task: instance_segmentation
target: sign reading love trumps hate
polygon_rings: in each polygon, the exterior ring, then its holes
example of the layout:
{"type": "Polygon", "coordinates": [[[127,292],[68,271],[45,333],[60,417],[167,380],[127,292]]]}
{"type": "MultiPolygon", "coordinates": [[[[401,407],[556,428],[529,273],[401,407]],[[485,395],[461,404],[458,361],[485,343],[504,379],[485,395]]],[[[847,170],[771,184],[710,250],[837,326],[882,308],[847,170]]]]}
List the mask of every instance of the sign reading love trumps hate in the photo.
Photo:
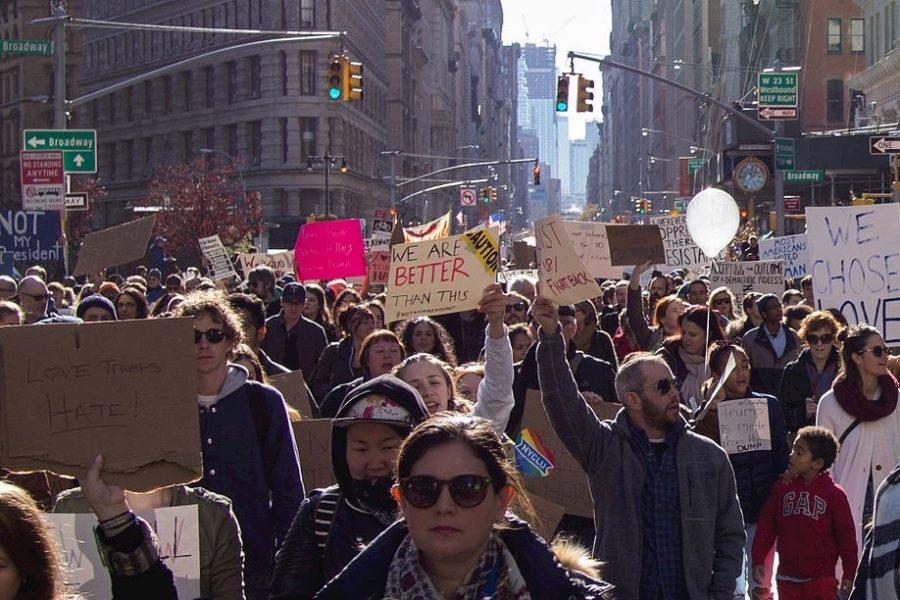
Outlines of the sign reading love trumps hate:
{"type": "Polygon", "coordinates": [[[312,281],[365,276],[367,271],[362,232],[359,221],[355,219],[313,222],[303,225],[295,243],[294,258],[296,273],[299,281],[312,281]]]}
{"type": "Polygon", "coordinates": [[[390,268],[386,292],[386,323],[421,315],[439,315],[476,308],[484,289],[494,281],[499,259],[498,229],[494,227],[430,241],[393,245],[390,250],[391,254],[390,268]]]}
{"type": "Polygon", "coordinates": [[[900,343],[900,204],[863,206],[807,208],[807,233],[809,238],[810,272],[813,280],[815,301],[819,308],[838,308],[851,324],[866,323],[878,328],[888,346],[900,343]]]}

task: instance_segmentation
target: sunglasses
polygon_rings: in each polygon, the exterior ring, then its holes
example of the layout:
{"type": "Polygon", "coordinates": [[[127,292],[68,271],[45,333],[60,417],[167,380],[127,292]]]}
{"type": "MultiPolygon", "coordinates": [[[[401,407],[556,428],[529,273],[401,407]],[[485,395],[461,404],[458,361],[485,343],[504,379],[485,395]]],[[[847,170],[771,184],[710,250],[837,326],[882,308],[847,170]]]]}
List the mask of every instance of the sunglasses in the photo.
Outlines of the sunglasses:
{"type": "Polygon", "coordinates": [[[661,395],[665,395],[669,394],[672,389],[675,388],[677,389],[678,385],[677,380],[668,378],[666,378],[658,381],[653,384],[654,389],[661,395]]]}
{"type": "Polygon", "coordinates": [[[217,344],[221,342],[225,339],[226,335],[222,330],[215,329],[211,329],[203,332],[194,329],[194,343],[199,344],[201,340],[204,336],[210,344],[217,344]]]}
{"type": "Polygon", "coordinates": [[[405,500],[414,507],[420,509],[426,509],[435,505],[439,499],[443,488],[446,485],[454,503],[463,508],[473,508],[481,504],[484,500],[492,480],[488,477],[476,475],[460,475],[448,480],[441,480],[429,475],[417,475],[402,479],[399,484],[405,500]]]}
{"type": "Polygon", "coordinates": [[[885,355],[889,355],[889,348],[882,346],[878,347],[863,349],[858,353],[866,353],[871,352],[875,358],[880,358],[885,355]]]}
{"type": "Polygon", "coordinates": [[[820,343],[826,345],[833,343],[834,339],[834,334],[827,334],[818,335],[814,334],[807,334],[806,339],[810,345],[816,345],[820,343]]]}
{"type": "Polygon", "coordinates": [[[510,312],[514,310],[517,311],[522,311],[526,310],[526,304],[523,302],[520,302],[506,306],[506,312],[510,312]]]}

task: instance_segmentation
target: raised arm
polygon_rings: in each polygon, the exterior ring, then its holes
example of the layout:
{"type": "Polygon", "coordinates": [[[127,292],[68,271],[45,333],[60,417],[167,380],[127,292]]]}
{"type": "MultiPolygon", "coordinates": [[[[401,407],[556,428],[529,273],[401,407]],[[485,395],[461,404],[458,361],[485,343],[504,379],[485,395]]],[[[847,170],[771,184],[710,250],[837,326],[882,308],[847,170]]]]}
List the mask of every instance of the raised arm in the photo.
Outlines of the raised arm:
{"type": "Polygon", "coordinates": [[[476,415],[490,420],[496,432],[501,435],[505,430],[514,404],[512,387],[514,378],[512,350],[508,335],[508,331],[503,321],[505,314],[506,298],[499,284],[492,284],[485,289],[479,308],[487,317],[488,324],[485,337],[485,375],[478,388],[474,410],[476,415]]]}
{"type": "Polygon", "coordinates": [[[644,316],[643,309],[642,291],[640,285],[640,275],[652,265],[648,264],[643,264],[635,267],[630,280],[627,291],[627,297],[626,314],[629,326],[636,342],[642,350],[648,350],[651,336],[651,331],[644,316]]]}

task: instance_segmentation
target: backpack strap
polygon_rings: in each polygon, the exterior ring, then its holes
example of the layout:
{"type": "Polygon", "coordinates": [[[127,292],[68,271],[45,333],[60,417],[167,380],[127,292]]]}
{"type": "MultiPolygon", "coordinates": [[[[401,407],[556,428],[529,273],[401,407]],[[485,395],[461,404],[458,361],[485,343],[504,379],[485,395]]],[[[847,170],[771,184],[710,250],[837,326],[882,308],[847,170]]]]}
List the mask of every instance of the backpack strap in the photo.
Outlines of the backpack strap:
{"type": "Polygon", "coordinates": [[[839,444],[842,445],[851,432],[862,422],[860,418],[855,419],[841,435],[839,439],[839,444]]]}
{"type": "Polygon", "coordinates": [[[338,505],[341,499],[341,494],[339,488],[335,487],[324,490],[315,508],[314,519],[314,530],[317,545],[320,551],[324,552],[329,537],[334,523],[338,505]]]}

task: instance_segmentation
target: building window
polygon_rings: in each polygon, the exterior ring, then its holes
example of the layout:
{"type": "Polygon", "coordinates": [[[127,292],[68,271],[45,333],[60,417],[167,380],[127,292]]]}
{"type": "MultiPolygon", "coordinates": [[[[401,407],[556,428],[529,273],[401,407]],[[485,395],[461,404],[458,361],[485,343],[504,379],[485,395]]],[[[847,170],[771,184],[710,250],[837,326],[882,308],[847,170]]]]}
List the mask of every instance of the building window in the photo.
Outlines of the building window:
{"type": "Polygon", "coordinates": [[[865,21],[861,18],[855,18],[850,20],[850,32],[851,52],[858,53],[863,53],[865,50],[865,38],[864,27],[865,21]]]}
{"type": "Polygon", "coordinates": [[[126,111],[126,118],[128,122],[132,122],[134,119],[133,107],[134,101],[135,87],[130,87],[125,91],[126,111]]]}
{"type": "Polygon", "coordinates": [[[227,64],[227,81],[228,103],[231,104],[237,102],[237,65],[236,61],[229,61],[227,64]]]}
{"type": "Polygon", "coordinates": [[[216,144],[215,143],[215,127],[203,128],[203,140],[204,148],[209,149],[214,149],[216,144]]]}
{"type": "Polygon", "coordinates": [[[163,114],[167,115],[171,113],[172,107],[172,102],[171,98],[172,94],[172,76],[165,76],[163,80],[164,85],[163,96],[163,114]]]}
{"type": "Polygon", "coordinates": [[[281,141],[281,148],[282,162],[287,164],[289,151],[288,142],[288,118],[279,118],[279,125],[281,141]]]}
{"type": "Polygon", "coordinates": [[[827,21],[827,51],[830,53],[842,53],[841,27],[841,19],[829,18],[827,21]]]}
{"type": "Polygon", "coordinates": [[[184,162],[190,162],[192,157],[194,153],[193,140],[193,130],[182,131],[183,152],[184,162]]]}
{"type": "Polygon", "coordinates": [[[117,178],[116,157],[116,143],[107,143],[107,161],[109,173],[109,178],[111,182],[117,178]]]}
{"type": "Polygon", "coordinates": [[[282,96],[286,96],[288,92],[288,83],[287,60],[287,52],[282,51],[278,54],[280,55],[281,77],[281,92],[282,96]]]}
{"type": "Polygon", "coordinates": [[[133,156],[134,140],[128,140],[124,142],[124,154],[126,178],[130,180],[133,178],[134,171],[133,156]]]}
{"type": "Polygon", "coordinates": [[[143,147],[143,152],[145,160],[145,166],[144,175],[149,176],[153,173],[154,167],[154,159],[152,137],[146,137],[142,139],[143,147]]]}
{"type": "Polygon", "coordinates": [[[96,128],[99,123],[99,103],[96,99],[91,101],[92,124],[96,128]]]}
{"type": "Polygon", "coordinates": [[[208,66],[204,68],[205,90],[205,104],[206,108],[213,108],[215,101],[215,75],[213,66],[208,66]]]}
{"type": "Polygon", "coordinates": [[[182,75],[182,81],[184,96],[184,107],[185,111],[191,111],[193,108],[193,75],[191,71],[185,71],[182,75]]]}
{"type": "Polygon", "coordinates": [[[827,118],[828,122],[835,123],[843,122],[844,109],[843,88],[843,84],[842,80],[833,79],[828,81],[826,85],[827,89],[827,118]]]}
{"type": "Polygon", "coordinates": [[[317,137],[318,119],[314,117],[299,117],[300,135],[300,147],[301,153],[300,158],[301,162],[305,161],[310,156],[315,156],[317,149],[317,137]]]}
{"type": "Polygon", "coordinates": [[[115,124],[116,118],[116,93],[109,93],[108,100],[108,122],[111,124],[115,124]]]}
{"type": "Polygon", "coordinates": [[[251,99],[259,99],[261,96],[261,60],[260,56],[251,56],[249,59],[250,85],[250,93],[251,99]]]}
{"type": "Polygon", "coordinates": [[[316,95],[316,69],[317,53],[314,51],[300,51],[299,56],[300,80],[300,95],[316,95]]]}
{"type": "Polygon", "coordinates": [[[227,151],[233,158],[238,158],[238,132],[236,123],[227,127],[227,151]]]}
{"type": "Polygon", "coordinates": [[[262,142],[261,121],[257,120],[247,124],[247,135],[249,143],[249,152],[250,164],[254,166],[259,166],[261,162],[262,146],[262,142]]]}
{"type": "Polygon", "coordinates": [[[300,0],[300,29],[314,29],[315,25],[315,0],[300,0]]]}

